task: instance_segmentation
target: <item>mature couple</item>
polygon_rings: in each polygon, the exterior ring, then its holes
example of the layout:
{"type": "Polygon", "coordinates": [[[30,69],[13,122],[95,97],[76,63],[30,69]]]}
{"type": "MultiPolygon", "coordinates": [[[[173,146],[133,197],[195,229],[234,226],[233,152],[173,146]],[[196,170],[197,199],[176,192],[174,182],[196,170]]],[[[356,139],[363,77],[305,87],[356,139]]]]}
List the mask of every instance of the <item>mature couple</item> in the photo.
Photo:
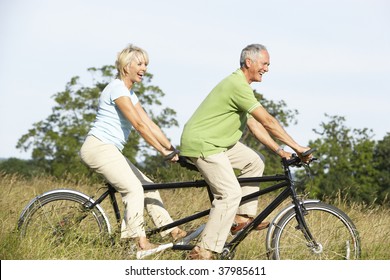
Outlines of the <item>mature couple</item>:
{"type": "MultiPolygon", "coordinates": [[[[263,176],[264,160],[262,155],[238,141],[246,125],[258,140],[281,157],[291,158],[291,153],[285,151],[275,142],[274,138],[293,149],[299,156],[310,148],[297,144],[274,117],[273,118],[255,97],[250,83],[262,81],[262,75],[268,71],[270,59],[267,49],[261,44],[251,44],[242,50],[240,58],[240,68],[216,85],[190,118],[184,127],[181,139],[181,155],[187,157],[195,164],[210,187],[214,197],[208,221],[199,241],[189,255],[189,259],[213,259],[215,253],[221,252],[230,231],[235,234],[254,218],[257,210],[257,198],[240,205],[241,197],[257,191],[260,186],[251,184],[240,186],[233,168],[240,171],[239,177],[263,176]]],[[[145,236],[143,211],[145,206],[157,227],[172,222],[172,218],[164,207],[158,191],[144,191],[142,185],[152,182],[121,153],[132,128],[136,130],[147,142],[164,156],[170,155],[176,150],[161,130],[146,113],[132,89],[135,83],[141,82],[149,62],[148,55],[143,49],[130,45],[119,53],[116,60],[117,76],[101,93],[96,119],[80,151],[81,159],[91,168],[105,177],[120,192],[125,207],[121,233],[122,240],[136,241],[139,250],[146,250],[156,247],[145,236]]],[[[165,235],[170,234],[174,240],[182,238],[188,233],[176,227],[161,234],[165,235]]],[[[268,227],[268,223],[264,222],[258,226],[258,230],[268,227]]],[[[176,162],[179,155],[175,155],[170,161],[176,162]]],[[[302,159],[307,162],[311,155],[302,159]]]]}

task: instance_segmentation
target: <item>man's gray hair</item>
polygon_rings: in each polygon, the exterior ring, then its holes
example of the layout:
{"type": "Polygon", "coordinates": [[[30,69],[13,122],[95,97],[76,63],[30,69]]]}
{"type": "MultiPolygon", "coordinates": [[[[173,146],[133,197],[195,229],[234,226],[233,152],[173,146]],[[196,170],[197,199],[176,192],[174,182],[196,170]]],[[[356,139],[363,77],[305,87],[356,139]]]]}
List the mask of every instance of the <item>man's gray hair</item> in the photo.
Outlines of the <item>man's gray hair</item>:
{"type": "Polygon", "coordinates": [[[245,64],[245,60],[248,58],[252,60],[255,60],[257,55],[262,51],[264,50],[267,51],[266,47],[264,45],[258,44],[252,44],[247,46],[242,50],[240,58],[240,67],[243,67],[245,64]]]}

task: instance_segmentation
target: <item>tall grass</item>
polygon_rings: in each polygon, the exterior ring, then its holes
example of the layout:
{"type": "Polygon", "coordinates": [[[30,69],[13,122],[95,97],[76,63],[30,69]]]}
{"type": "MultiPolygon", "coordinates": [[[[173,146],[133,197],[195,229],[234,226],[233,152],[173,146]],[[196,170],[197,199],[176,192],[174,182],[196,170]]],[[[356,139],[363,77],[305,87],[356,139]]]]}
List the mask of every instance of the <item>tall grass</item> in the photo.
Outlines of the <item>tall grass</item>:
{"type": "MultiPolygon", "coordinates": [[[[37,240],[21,239],[16,229],[18,218],[25,205],[34,197],[48,190],[60,188],[68,188],[80,191],[89,195],[97,195],[102,192],[102,185],[96,184],[90,184],[87,180],[76,183],[68,178],[58,179],[47,177],[38,177],[28,180],[16,175],[10,175],[0,174],[0,259],[5,260],[14,260],[31,259],[35,260],[56,259],[74,259],[107,260],[134,259],[134,255],[130,245],[121,243],[117,234],[114,234],[114,242],[90,243],[86,242],[51,244],[44,238],[37,240]]],[[[390,208],[373,205],[367,205],[354,203],[350,204],[347,198],[341,198],[337,200],[328,202],[338,207],[348,214],[355,224],[360,234],[362,249],[361,259],[366,260],[390,260],[390,208]]],[[[207,208],[209,204],[205,189],[193,189],[164,190],[160,192],[166,207],[174,219],[188,215],[207,208]]],[[[252,232],[238,248],[234,259],[267,259],[265,244],[265,237],[266,231],[252,232]]],[[[181,251],[166,250],[149,258],[152,259],[166,259],[170,260],[186,258],[186,253],[181,251]]],[[[108,214],[113,227],[117,228],[108,200],[101,204],[108,214]]],[[[190,231],[206,219],[187,224],[184,229],[190,231]]],[[[152,242],[167,242],[170,238],[157,236],[152,238],[152,242]]],[[[260,208],[270,201],[271,196],[260,199],[260,208]]],[[[119,195],[117,201],[121,201],[119,195]]],[[[147,217],[147,222],[151,223],[147,217]]]]}

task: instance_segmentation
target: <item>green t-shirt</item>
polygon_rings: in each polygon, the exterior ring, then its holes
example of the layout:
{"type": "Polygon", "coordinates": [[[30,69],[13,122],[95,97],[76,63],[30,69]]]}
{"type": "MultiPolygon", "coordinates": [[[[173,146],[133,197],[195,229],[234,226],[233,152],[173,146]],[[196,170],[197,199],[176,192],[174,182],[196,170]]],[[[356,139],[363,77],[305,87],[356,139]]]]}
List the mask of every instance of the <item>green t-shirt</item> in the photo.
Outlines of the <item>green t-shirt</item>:
{"type": "Polygon", "coordinates": [[[185,124],[181,138],[181,155],[192,157],[208,156],[214,154],[224,151],[238,142],[241,137],[247,121],[247,115],[251,113],[254,109],[261,105],[255,97],[253,90],[248,83],[242,70],[238,69],[218,84],[200,105],[186,124],[185,124]]]}

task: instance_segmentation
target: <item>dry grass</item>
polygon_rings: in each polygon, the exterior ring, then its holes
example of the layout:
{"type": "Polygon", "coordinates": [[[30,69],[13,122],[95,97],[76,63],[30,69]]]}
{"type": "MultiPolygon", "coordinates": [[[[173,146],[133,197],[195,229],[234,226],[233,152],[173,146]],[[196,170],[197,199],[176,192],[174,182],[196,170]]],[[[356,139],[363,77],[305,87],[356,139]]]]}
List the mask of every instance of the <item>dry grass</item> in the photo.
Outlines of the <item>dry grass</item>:
{"type": "MultiPolygon", "coordinates": [[[[102,259],[106,260],[119,259],[133,259],[135,255],[129,254],[130,250],[127,246],[117,242],[113,243],[109,242],[96,244],[84,243],[79,243],[50,244],[43,238],[39,240],[31,240],[21,239],[16,230],[17,221],[24,206],[35,196],[51,189],[64,188],[75,189],[90,195],[102,193],[101,186],[84,183],[74,184],[65,179],[61,181],[46,177],[27,180],[20,177],[0,174],[0,259],[5,260],[40,259],[102,259]]],[[[344,200],[340,199],[332,203],[348,214],[354,222],[360,233],[362,248],[362,260],[390,260],[390,209],[373,206],[355,204],[349,205],[344,200]]],[[[198,210],[206,209],[209,205],[205,189],[193,189],[189,190],[181,189],[179,190],[165,190],[161,192],[166,207],[174,219],[191,214],[198,210]]],[[[238,247],[235,257],[237,259],[267,259],[265,247],[265,237],[266,231],[251,233],[245,241],[238,247]]],[[[185,252],[168,250],[155,255],[149,259],[166,259],[173,260],[186,258],[185,252]]],[[[112,227],[116,226],[110,206],[106,201],[101,205],[108,213],[112,227]]],[[[185,226],[185,230],[191,230],[203,221],[196,221],[185,226]]],[[[151,240],[155,242],[165,242],[169,241],[158,236],[151,240]]],[[[270,198],[263,198],[260,205],[264,205],[270,198]]],[[[118,242],[118,236],[113,238],[118,242]]]]}

